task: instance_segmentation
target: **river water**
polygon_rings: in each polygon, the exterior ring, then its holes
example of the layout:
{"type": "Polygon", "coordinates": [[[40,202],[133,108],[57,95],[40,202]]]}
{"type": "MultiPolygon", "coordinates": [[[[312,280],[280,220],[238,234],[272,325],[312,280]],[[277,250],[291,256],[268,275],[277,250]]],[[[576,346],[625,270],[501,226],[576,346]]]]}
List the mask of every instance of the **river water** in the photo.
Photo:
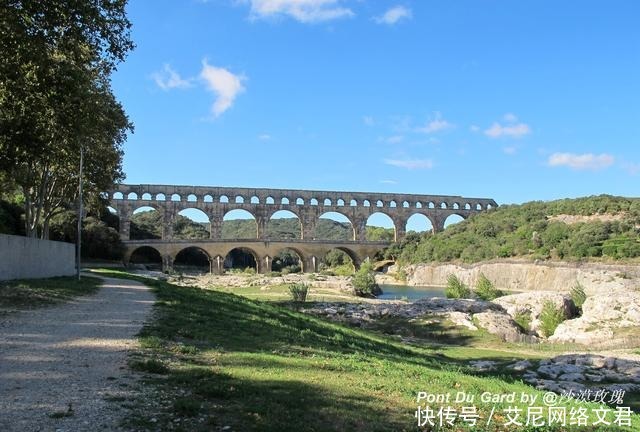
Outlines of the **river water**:
{"type": "Polygon", "coordinates": [[[444,287],[423,286],[391,285],[381,284],[380,287],[384,293],[378,296],[377,299],[390,300],[395,300],[406,299],[411,301],[424,298],[437,297],[445,297],[444,292],[444,287]]]}

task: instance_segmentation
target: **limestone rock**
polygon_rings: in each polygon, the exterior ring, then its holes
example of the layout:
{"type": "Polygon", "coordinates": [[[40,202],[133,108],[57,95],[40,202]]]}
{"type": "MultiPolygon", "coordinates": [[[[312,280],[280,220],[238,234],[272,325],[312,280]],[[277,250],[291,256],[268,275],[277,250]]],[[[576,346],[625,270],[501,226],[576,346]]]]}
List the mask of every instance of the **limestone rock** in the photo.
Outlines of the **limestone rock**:
{"type": "Polygon", "coordinates": [[[507,342],[515,342],[521,340],[521,334],[517,325],[511,318],[509,315],[503,312],[491,311],[486,311],[474,315],[474,317],[477,321],[479,325],[490,333],[497,335],[507,342]]]}

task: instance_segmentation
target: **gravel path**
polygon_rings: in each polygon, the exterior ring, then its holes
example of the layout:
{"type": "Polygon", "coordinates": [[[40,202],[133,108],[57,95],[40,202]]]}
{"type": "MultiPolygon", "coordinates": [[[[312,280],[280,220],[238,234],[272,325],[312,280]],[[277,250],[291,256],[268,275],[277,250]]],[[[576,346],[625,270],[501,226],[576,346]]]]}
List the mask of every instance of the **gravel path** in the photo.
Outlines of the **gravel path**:
{"type": "Polygon", "coordinates": [[[136,378],[126,366],[128,350],[136,347],[136,335],[149,315],[155,298],[148,288],[138,282],[106,278],[98,294],[79,298],[63,305],[11,314],[0,319],[0,431],[80,431],[117,430],[119,422],[126,411],[113,401],[120,401],[131,395],[136,378]]]}

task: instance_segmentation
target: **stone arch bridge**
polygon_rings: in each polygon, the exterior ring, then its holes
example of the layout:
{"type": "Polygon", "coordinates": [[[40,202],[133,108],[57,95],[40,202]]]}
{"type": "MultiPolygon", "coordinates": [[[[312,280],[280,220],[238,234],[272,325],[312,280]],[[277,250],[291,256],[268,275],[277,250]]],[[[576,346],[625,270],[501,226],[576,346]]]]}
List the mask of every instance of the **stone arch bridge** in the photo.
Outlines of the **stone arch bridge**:
{"type": "Polygon", "coordinates": [[[453,214],[465,219],[472,215],[498,206],[493,199],[455,196],[360,192],[322,191],[284,189],[157,185],[145,185],[119,184],[112,190],[102,194],[120,218],[119,232],[126,248],[123,262],[128,263],[134,251],[141,247],[152,247],[162,256],[163,269],[170,269],[178,253],[187,248],[197,247],[208,256],[211,272],[222,272],[224,259],[231,250],[241,248],[248,251],[255,257],[258,272],[270,272],[272,259],[284,248],[298,253],[304,272],[315,272],[323,257],[332,249],[338,249],[347,253],[357,266],[368,257],[372,257],[387,246],[389,242],[372,242],[366,240],[366,223],[371,214],[381,213],[389,217],[393,223],[395,232],[394,239],[399,242],[404,237],[407,220],[415,214],[422,214],[431,222],[434,233],[443,229],[446,219],[453,214]],[[178,213],[187,209],[198,209],[206,214],[210,222],[210,239],[186,240],[173,238],[173,225],[178,213]],[[160,212],[162,219],[162,238],[153,240],[130,240],[130,229],[132,213],[140,207],[150,207],[160,212]],[[345,241],[334,241],[314,239],[315,228],[319,218],[327,212],[340,213],[348,219],[353,229],[353,239],[345,241]],[[222,224],[225,214],[237,208],[249,212],[255,219],[257,227],[255,239],[222,239],[222,224]],[[280,210],[286,210],[297,216],[301,225],[300,239],[278,240],[268,238],[266,226],[272,215],[280,210]]]}

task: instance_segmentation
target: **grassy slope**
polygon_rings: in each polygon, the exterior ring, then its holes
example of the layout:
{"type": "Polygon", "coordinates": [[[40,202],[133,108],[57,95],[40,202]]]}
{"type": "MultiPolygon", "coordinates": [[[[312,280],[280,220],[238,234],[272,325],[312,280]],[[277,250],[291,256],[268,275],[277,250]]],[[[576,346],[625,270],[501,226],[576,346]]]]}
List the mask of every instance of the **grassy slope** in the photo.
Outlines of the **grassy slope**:
{"type": "Polygon", "coordinates": [[[49,305],[65,301],[77,296],[92,294],[98,290],[102,280],[96,278],[83,276],[80,282],[74,277],[62,277],[43,279],[15,280],[4,282],[0,282],[0,309],[11,310],[20,310],[49,305]]]}
{"type": "MultiPolygon", "coordinates": [[[[130,418],[131,423],[142,428],[206,431],[230,426],[235,430],[286,431],[370,431],[417,430],[414,417],[416,392],[444,393],[462,391],[478,394],[488,390],[495,393],[519,392],[543,394],[509,376],[481,377],[466,368],[465,363],[434,350],[403,345],[383,337],[323,321],[270,303],[258,302],[224,292],[182,287],[120,273],[108,272],[113,276],[137,279],[152,286],[158,298],[154,320],[146,326],[141,335],[144,350],[132,364],[138,370],[161,373],[152,381],[156,396],[140,401],[135,415],[130,418]]],[[[477,402],[484,419],[490,411],[493,404],[477,402]]],[[[500,425],[476,430],[505,430],[500,425]]],[[[493,358],[493,352],[485,352],[477,357],[493,358]]],[[[635,415],[633,425],[640,428],[640,420],[635,415]]],[[[510,404],[496,404],[498,410],[510,404]]]]}

